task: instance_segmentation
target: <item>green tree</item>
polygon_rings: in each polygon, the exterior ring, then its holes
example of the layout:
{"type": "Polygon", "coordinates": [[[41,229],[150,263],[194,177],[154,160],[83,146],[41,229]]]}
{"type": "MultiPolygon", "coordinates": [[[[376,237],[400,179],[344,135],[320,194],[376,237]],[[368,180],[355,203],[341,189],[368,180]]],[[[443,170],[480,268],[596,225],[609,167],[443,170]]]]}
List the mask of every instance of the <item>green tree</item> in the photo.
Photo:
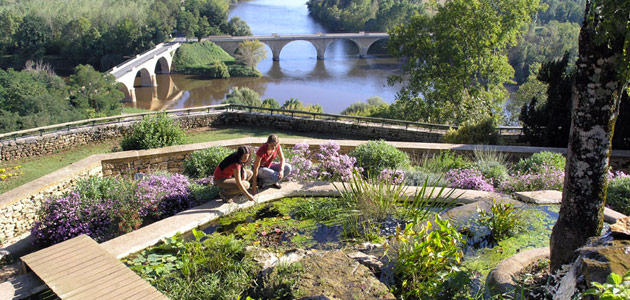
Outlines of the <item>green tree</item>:
{"type": "Polygon", "coordinates": [[[266,58],[267,53],[263,43],[259,41],[255,40],[253,41],[244,41],[240,43],[238,48],[235,54],[235,58],[246,65],[252,68],[252,69],[256,69],[257,64],[263,59],[266,58]]]}
{"type": "Polygon", "coordinates": [[[558,219],[552,231],[550,242],[552,271],[559,269],[564,264],[570,263],[575,258],[577,249],[584,245],[589,237],[598,236],[602,229],[604,207],[608,182],[609,157],[611,152],[611,140],[619,110],[621,98],[627,92],[630,81],[630,23],[628,19],[630,15],[630,2],[626,0],[587,0],[584,20],[579,39],[579,50],[573,96],[571,126],[567,154],[566,174],[561,207],[558,219]]]}
{"type": "Polygon", "coordinates": [[[234,87],[231,92],[227,94],[225,100],[222,102],[225,104],[237,104],[251,106],[262,106],[260,95],[255,91],[249,88],[245,87],[234,87]]]}
{"type": "Polygon", "coordinates": [[[97,72],[91,65],[80,65],[75,68],[75,73],[71,75],[68,81],[69,89],[69,98],[72,105],[83,112],[89,118],[119,114],[121,109],[121,100],[124,99],[124,94],[118,88],[118,84],[112,74],[97,72]]]}
{"type": "Polygon", "coordinates": [[[537,104],[538,107],[547,101],[547,96],[546,92],[548,87],[547,83],[541,81],[536,77],[541,67],[541,63],[534,63],[530,68],[530,74],[526,82],[522,84],[514,94],[506,105],[506,112],[510,114],[506,120],[508,124],[518,124],[521,111],[523,106],[531,102],[532,98],[536,98],[537,104]]]}
{"type": "Polygon", "coordinates": [[[251,36],[252,34],[251,30],[248,24],[243,20],[238,17],[233,17],[229,20],[228,25],[228,32],[230,35],[237,36],[251,36]]]}
{"type": "Polygon", "coordinates": [[[14,37],[18,30],[22,21],[21,16],[16,12],[12,10],[5,10],[0,12],[0,54],[11,53],[13,52],[17,45],[16,41],[14,37]]]}
{"type": "Polygon", "coordinates": [[[280,109],[281,107],[280,105],[275,99],[271,98],[267,98],[262,102],[262,106],[264,107],[276,109],[280,109]]]}
{"type": "Polygon", "coordinates": [[[395,103],[392,108],[392,112],[396,117],[409,120],[459,124],[465,121],[477,121],[491,115],[496,121],[502,117],[502,106],[508,95],[504,85],[509,82],[514,72],[507,59],[506,52],[508,48],[516,43],[525,26],[531,22],[531,17],[540,7],[538,0],[448,0],[434,8],[438,12],[432,17],[416,14],[404,24],[397,26],[390,31],[389,48],[391,54],[398,57],[408,57],[403,68],[405,75],[392,77],[390,82],[404,82],[404,86],[399,92],[395,103]]]}
{"type": "Polygon", "coordinates": [[[34,60],[41,59],[46,52],[46,47],[53,38],[53,34],[51,29],[44,19],[41,17],[33,15],[26,15],[15,34],[15,41],[17,45],[18,54],[25,60],[31,59],[34,60]]]}
{"type": "Polygon", "coordinates": [[[374,96],[367,99],[367,103],[359,101],[353,103],[348,107],[341,112],[341,114],[346,115],[365,116],[369,116],[376,117],[381,115],[386,112],[389,107],[389,105],[378,96],[374,96]]]}

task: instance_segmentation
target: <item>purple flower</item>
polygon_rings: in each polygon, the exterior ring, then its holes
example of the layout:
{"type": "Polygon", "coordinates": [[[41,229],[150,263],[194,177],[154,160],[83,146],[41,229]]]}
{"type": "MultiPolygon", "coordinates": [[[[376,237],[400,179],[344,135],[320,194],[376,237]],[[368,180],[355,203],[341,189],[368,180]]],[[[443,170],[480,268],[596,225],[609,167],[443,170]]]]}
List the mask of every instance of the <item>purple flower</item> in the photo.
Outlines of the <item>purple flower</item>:
{"type": "Polygon", "coordinates": [[[380,182],[388,182],[391,184],[398,185],[403,183],[405,178],[405,172],[401,170],[395,169],[397,170],[389,169],[383,169],[380,173],[377,179],[380,182]]]}
{"type": "Polygon", "coordinates": [[[492,192],[494,192],[494,189],[491,178],[489,183],[484,178],[480,171],[475,169],[451,169],[446,174],[446,180],[449,184],[450,187],[466,189],[471,189],[492,192]]]}

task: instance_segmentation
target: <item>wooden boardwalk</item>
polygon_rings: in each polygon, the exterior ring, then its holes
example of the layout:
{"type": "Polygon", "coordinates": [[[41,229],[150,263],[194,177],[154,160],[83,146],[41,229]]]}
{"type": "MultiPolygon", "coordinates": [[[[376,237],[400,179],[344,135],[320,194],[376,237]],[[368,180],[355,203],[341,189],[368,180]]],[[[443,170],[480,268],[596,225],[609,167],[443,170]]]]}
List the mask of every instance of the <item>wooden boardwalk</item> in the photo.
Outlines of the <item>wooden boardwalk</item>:
{"type": "Polygon", "coordinates": [[[119,261],[96,242],[86,235],[82,235],[23,257],[22,261],[56,294],[62,299],[84,300],[89,299],[144,299],[148,300],[155,299],[169,299],[119,261]]]}

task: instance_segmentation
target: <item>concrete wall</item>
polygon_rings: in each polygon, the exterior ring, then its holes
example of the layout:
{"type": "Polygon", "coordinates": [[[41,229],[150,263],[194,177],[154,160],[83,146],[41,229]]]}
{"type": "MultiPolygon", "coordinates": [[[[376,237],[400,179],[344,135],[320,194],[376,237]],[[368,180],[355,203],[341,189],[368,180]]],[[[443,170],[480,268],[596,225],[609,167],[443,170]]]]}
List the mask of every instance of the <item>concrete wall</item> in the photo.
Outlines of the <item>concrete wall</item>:
{"type": "MultiPolygon", "coordinates": [[[[183,129],[188,129],[215,126],[250,126],[256,128],[263,128],[285,130],[330,136],[336,139],[384,139],[390,141],[424,142],[435,143],[441,141],[444,131],[419,128],[406,128],[402,126],[385,125],[370,123],[360,123],[328,119],[315,119],[307,117],[284,115],[227,111],[229,112],[216,112],[173,115],[183,129]]],[[[61,130],[44,134],[0,141],[0,161],[7,161],[49,154],[77,146],[119,138],[129,130],[134,121],[124,121],[100,125],[88,126],[67,130],[61,130]]],[[[516,144],[518,135],[503,135],[505,144],[516,144]]]]}

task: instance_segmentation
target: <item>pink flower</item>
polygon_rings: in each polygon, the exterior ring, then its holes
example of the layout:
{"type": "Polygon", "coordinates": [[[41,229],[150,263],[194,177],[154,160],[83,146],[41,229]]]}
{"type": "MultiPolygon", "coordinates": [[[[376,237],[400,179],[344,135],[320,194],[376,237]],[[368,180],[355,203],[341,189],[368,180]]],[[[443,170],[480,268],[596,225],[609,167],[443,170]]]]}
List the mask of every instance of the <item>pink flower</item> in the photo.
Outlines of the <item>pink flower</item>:
{"type": "Polygon", "coordinates": [[[278,228],[276,228],[275,231],[276,233],[280,233],[283,231],[278,228]]]}
{"type": "Polygon", "coordinates": [[[261,233],[262,236],[266,236],[267,234],[267,232],[263,231],[261,233]]]}

